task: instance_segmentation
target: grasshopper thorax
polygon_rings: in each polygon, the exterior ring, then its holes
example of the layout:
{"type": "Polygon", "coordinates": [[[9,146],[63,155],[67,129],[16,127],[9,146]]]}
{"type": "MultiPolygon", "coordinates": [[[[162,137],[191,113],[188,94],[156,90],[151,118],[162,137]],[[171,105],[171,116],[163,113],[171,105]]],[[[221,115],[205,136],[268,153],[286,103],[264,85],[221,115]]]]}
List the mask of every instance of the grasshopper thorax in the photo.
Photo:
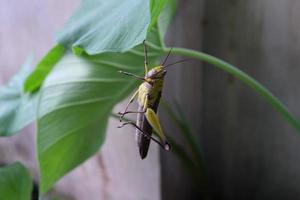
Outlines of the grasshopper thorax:
{"type": "Polygon", "coordinates": [[[149,80],[153,81],[159,79],[163,79],[166,74],[167,71],[165,70],[163,66],[159,66],[155,67],[148,72],[145,76],[145,79],[148,80],[149,80]]]}

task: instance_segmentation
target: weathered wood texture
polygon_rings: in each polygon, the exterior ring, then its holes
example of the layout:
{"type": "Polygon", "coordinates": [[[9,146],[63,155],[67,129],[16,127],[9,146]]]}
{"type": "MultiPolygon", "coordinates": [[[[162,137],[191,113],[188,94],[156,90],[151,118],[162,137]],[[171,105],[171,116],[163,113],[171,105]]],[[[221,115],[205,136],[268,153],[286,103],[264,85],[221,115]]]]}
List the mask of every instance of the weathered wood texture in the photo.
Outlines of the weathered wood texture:
{"type": "MultiPolygon", "coordinates": [[[[134,140],[134,129],[130,127],[126,127],[122,129],[115,128],[120,124],[117,120],[111,120],[107,134],[107,138],[105,143],[100,152],[69,174],[56,184],[51,192],[65,200],[117,200],[121,199],[128,200],[139,200],[143,199],[160,200],[160,172],[158,147],[155,145],[151,145],[148,158],[142,161],[139,156],[137,146],[134,140]]],[[[37,61],[54,45],[54,32],[58,30],[68,18],[78,4],[78,0],[66,1],[50,0],[44,1],[34,0],[30,1],[22,0],[13,0],[9,1],[0,1],[0,85],[4,84],[21,66],[29,55],[34,54],[37,61]]],[[[0,164],[6,164],[19,160],[29,168],[36,180],[38,175],[35,157],[35,143],[34,126],[28,128],[20,134],[9,138],[0,138],[0,164]]],[[[125,105],[116,108],[116,111],[120,111],[125,105]]]]}
{"type": "MultiPolygon", "coordinates": [[[[198,63],[186,63],[181,67],[170,69],[166,86],[165,95],[169,101],[174,97],[182,104],[187,111],[188,116],[201,139],[209,170],[210,186],[213,199],[239,200],[254,199],[298,199],[300,195],[299,187],[300,183],[300,137],[282,118],[276,111],[259,96],[238,80],[219,70],[205,64],[202,72],[198,63]]],[[[204,6],[201,1],[196,0],[180,1],[178,14],[175,23],[169,33],[169,44],[199,49],[222,58],[244,70],[266,86],[288,106],[300,120],[300,92],[299,88],[300,84],[300,28],[298,24],[300,20],[300,1],[290,0],[283,1],[277,0],[249,0],[245,1],[235,0],[206,0],[204,6]]],[[[197,199],[198,195],[194,185],[190,183],[191,179],[174,157],[162,153],[162,193],[163,199],[197,199]]],[[[176,131],[168,120],[164,119],[164,124],[168,133],[173,135],[176,131]]]]}
{"type": "MultiPolygon", "coordinates": [[[[299,199],[300,195],[299,187],[300,183],[300,136],[282,119],[283,118],[260,97],[238,80],[210,66],[205,65],[203,77],[203,116],[205,152],[208,161],[212,185],[212,190],[216,199],[240,200],[261,199],[299,199]]],[[[222,58],[234,64],[254,77],[268,88],[284,102],[300,120],[300,56],[300,28],[299,24],[300,18],[300,1],[290,0],[247,0],[243,1],[237,0],[207,0],[205,8],[205,22],[206,26],[203,39],[204,43],[204,51],[222,58]]]]}
{"type": "MultiPolygon", "coordinates": [[[[163,94],[163,98],[171,105],[176,101],[179,103],[184,110],[186,118],[190,121],[194,131],[196,134],[197,132],[200,137],[202,128],[202,72],[203,68],[201,63],[193,60],[173,66],[169,68],[163,94]]],[[[166,37],[168,46],[174,46],[185,47],[198,50],[201,50],[202,42],[202,35],[203,31],[202,27],[203,7],[203,0],[180,0],[178,6],[178,10],[173,23],[166,37]]],[[[199,199],[199,188],[193,181],[191,175],[177,158],[172,154],[168,152],[162,152],[161,156],[162,174],[161,172],[162,186],[162,199],[167,199],[178,200],[187,199],[191,200],[195,199],[199,199]]],[[[178,128],[171,122],[169,117],[161,111],[160,113],[162,120],[163,127],[168,135],[173,138],[179,143],[187,148],[187,144],[183,139],[179,132],[178,128]]],[[[176,58],[172,57],[167,63],[170,63],[184,58],[176,58]]],[[[173,104],[174,110],[176,109],[173,104]]]]}

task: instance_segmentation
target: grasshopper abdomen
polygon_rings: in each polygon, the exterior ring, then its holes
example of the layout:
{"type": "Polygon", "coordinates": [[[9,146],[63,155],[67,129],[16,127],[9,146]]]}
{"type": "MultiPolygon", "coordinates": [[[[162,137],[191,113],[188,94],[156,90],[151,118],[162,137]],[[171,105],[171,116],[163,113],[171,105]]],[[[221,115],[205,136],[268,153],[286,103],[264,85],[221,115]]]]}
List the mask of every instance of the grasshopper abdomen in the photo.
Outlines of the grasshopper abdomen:
{"type": "Polygon", "coordinates": [[[161,96],[161,90],[157,91],[158,90],[153,90],[153,88],[150,84],[146,83],[144,83],[140,86],[139,91],[140,91],[138,101],[137,125],[142,131],[138,129],[136,129],[136,139],[138,146],[140,155],[143,160],[147,155],[149,149],[150,141],[153,129],[151,125],[149,123],[145,115],[145,112],[147,108],[151,108],[156,114],[161,96]],[[149,137],[145,136],[142,132],[147,133],[149,137]],[[158,94],[153,94],[156,92],[158,94]]]}

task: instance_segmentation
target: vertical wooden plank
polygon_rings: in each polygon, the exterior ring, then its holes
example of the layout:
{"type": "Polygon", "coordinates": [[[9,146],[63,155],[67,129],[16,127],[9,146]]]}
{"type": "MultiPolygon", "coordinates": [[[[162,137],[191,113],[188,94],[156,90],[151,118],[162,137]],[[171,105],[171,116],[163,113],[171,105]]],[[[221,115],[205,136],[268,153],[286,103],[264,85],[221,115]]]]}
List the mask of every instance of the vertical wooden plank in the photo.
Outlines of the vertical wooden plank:
{"type": "MultiPolygon", "coordinates": [[[[201,63],[196,61],[188,61],[188,62],[169,68],[164,92],[163,93],[163,97],[171,106],[173,101],[177,101],[184,109],[187,119],[190,121],[195,133],[199,136],[201,132],[202,122],[201,124],[202,114],[202,99],[202,72],[201,63]]],[[[170,46],[177,46],[190,48],[200,50],[202,42],[202,18],[203,0],[180,0],[178,6],[178,11],[173,24],[167,35],[167,44],[170,46]]],[[[178,160],[175,156],[168,152],[162,152],[161,157],[161,162],[162,168],[161,173],[162,183],[162,199],[182,200],[183,199],[199,199],[199,187],[193,182],[193,178],[178,160]]],[[[182,145],[187,147],[186,143],[180,135],[175,125],[171,123],[168,117],[161,112],[163,120],[162,124],[167,134],[174,138],[182,145]]],[[[170,63],[183,58],[171,58],[169,62],[170,63]]],[[[173,109],[176,109],[173,104],[173,109]]]]}
{"type": "MultiPolygon", "coordinates": [[[[300,136],[261,98],[239,81],[209,66],[204,67],[204,95],[203,116],[205,148],[212,180],[215,199],[297,199],[300,195],[299,189],[300,179],[299,163],[300,153],[300,136]]],[[[299,88],[300,83],[299,50],[300,29],[298,25],[300,15],[297,11],[300,6],[300,2],[291,0],[282,1],[278,0],[256,0],[252,1],[226,0],[222,1],[214,0],[208,0],[205,7],[207,24],[204,35],[204,50],[212,54],[222,58],[238,66],[264,84],[276,95],[300,118],[300,111],[299,106],[300,92],[299,88]]]]}

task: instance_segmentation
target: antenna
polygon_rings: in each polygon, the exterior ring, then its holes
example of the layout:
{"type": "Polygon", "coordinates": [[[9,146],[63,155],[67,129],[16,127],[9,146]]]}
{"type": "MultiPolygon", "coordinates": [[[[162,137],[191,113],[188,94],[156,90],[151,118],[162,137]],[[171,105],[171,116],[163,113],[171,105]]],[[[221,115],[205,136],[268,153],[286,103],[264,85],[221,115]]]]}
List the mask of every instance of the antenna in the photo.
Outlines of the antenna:
{"type": "Polygon", "coordinates": [[[174,47],[171,47],[165,59],[162,64],[163,67],[164,65],[168,59],[173,48],[174,47]]]}
{"type": "Polygon", "coordinates": [[[180,60],[173,63],[169,64],[165,66],[162,67],[166,68],[173,65],[181,63],[192,60],[190,59],[183,59],[185,60],[180,60]]]}

